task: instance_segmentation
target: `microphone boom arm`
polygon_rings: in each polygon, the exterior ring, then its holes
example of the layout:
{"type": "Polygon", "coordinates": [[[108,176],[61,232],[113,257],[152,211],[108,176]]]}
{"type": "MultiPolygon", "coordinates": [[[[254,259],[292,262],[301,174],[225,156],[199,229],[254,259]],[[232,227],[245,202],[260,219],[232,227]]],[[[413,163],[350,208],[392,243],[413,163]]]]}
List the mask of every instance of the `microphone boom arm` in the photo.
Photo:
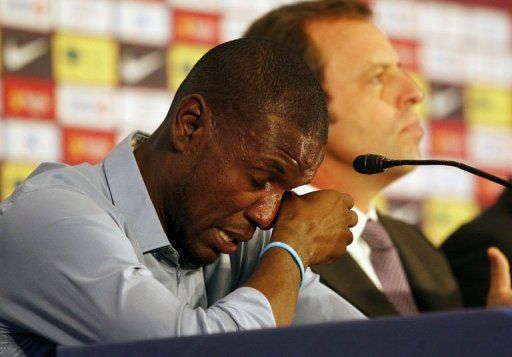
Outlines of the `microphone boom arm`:
{"type": "Polygon", "coordinates": [[[447,160],[393,160],[387,159],[388,162],[383,162],[383,166],[388,166],[384,168],[387,168],[396,166],[413,165],[438,165],[453,166],[476,175],[482,177],[509,188],[512,188],[512,182],[503,179],[493,175],[470,166],[459,162],[447,160]]]}

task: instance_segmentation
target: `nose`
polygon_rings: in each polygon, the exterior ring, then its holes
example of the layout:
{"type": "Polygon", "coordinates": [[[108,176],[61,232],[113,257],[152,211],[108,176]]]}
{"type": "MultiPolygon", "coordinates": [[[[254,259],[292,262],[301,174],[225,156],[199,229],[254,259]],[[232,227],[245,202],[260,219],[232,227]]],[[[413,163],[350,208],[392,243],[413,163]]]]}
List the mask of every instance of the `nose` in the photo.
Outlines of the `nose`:
{"type": "Polygon", "coordinates": [[[402,76],[400,76],[400,81],[401,83],[399,95],[397,99],[397,105],[399,109],[406,109],[411,107],[420,102],[424,100],[424,92],[410,75],[406,72],[402,70],[402,76]]]}
{"type": "Polygon", "coordinates": [[[282,198],[284,192],[274,192],[266,195],[260,199],[255,203],[247,208],[244,213],[245,217],[254,223],[261,229],[270,229],[275,218],[279,210],[282,198]]]}

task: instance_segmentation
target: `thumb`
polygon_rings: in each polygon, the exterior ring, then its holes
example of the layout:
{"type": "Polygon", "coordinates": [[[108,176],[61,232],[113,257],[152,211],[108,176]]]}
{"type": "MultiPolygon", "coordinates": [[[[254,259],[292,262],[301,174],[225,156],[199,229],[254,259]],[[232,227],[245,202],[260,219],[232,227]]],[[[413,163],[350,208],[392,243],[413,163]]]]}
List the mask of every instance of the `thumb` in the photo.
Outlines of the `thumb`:
{"type": "Polygon", "coordinates": [[[509,292],[511,288],[511,283],[509,263],[507,258],[500,250],[495,247],[491,247],[486,251],[490,261],[490,284],[489,295],[494,295],[494,296],[509,292]]]}

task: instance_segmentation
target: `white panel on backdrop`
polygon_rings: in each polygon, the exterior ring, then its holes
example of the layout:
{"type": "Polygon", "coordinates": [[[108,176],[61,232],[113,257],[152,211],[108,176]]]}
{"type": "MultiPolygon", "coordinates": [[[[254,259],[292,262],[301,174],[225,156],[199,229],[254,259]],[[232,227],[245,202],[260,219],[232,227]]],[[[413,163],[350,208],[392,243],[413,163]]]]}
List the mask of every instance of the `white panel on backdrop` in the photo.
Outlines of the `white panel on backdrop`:
{"type": "Polygon", "coordinates": [[[120,39],[126,42],[137,43],[142,43],[154,45],[167,45],[170,38],[171,27],[170,22],[170,11],[168,7],[165,3],[142,1],[120,1],[118,4],[118,35],[120,39]]]}
{"type": "Polygon", "coordinates": [[[426,38],[458,47],[464,45],[467,40],[467,30],[472,24],[472,12],[466,7],[454,3],[424,2],[419,3],[418,21],[417,25],[419,38],[426,38]]]}
{"type": "Polygon", "coordinates": [[[466,74],[465,76],[468,82],[474,82],[482,84],[486,84],[496,86],[512,87],[512,53],[480,52],[474,52],[468,54],[466,58],[466,74]]]}
{"type": "Polygon", "coordinates": [[[4,126],[3,121],[4,120],[0,119],[0,162],[1,162],[5,155],[4,150],[5,152],[6,140],[4,126]]]}
{"type": "Polygon", "coordinates": [[[222,0],[167,0],[167,3],[173,7],[180,8],[202,11],[217,12],[222,6],[222,0]]]}
{"type": "Polygon", "coordinates": [[[52,13],[55,20],[55,26],[60,29],[107,36],[112,35],[114,31],[115,7],[116,3],[112,0],[53,0],[52,13]]]}
{"type": "Polygon", "coordinates": [[[509,51],[512,38],[512,20],[506,11],[494,10],[489,8],[475,7],[472,26],[468,30],[474,37],[477,42],[478,46],[496,51],[500,50],[509,51]]]}
{"type": "Polygon", "coordinates": [[[374,21],[388,36],[399,39],[415,39],[417,36],[419,18],[422,14],[421,10],[422,2],[417,3],[405,0],[376,0],[374,4],[374,21]]]}
{"type": "Polygon", "coordinates": [[[50,27],[50,13],[49,0],[0,0],[0,20],[2,24],[12,27],[18,27],[42,31],[47,31],[50,27]]]}
{"type": "Polygon", "coordinates": [[[512,132],[499,127],[473,126],[469,127],[468,148],[468,156],[474,165],[484,168],[508,168],[508,169],[512,168],[512,132]]]}
{"type": "Polygon", "coordinates": [[[424,120],[420,123],[424,131],[424,133],[419,145],[420,156],[423,158],[427,157],[431,150],[430,144],[431,142],[431,132],[430,127],[427,120],[424,120]]]}
{"type": "Polygon", "coordinates": [[[390,185],[383,191],[384,195],[390,197],[398,199],[420,199],[424,198],[428,189],[428,172],[425,171],[425,168],[419,167],[413,171],[405,176],[395,181],[390,185]]]}
{"type": "Polygon", "coordinates": [[[465,81],[467,63],[467,53],[460,49],[453,48],[446,46],[440,46],[435,43],[426,42],[420,50],[420,60],[423,73],[432,81],[443,83],[463,84],[465,81]]]}
{"type": "Polygon", "coordinates": [[[130,89],[126,88],[119,91],[117,99],[119,120],[120,137],[134,130],[141,130],[150,133],[156,129],[164,119],[170,107],[172,100],[172,96],[167,90],[137,89],[130,89]]]}
{"type": "Polygon", "coordinates": [[[221,25],[221,29],[220,38],[221,42],[224,42],[236,39],[242,36],[248,26],[246,21],[242,20],[229,16],[223,18],[221,25]]]}
{"type": "Polygon", "coordinates": [[[14,160],[36,162],[41,161],[59,161],[61,158],[61,138],[59,128],[53,123],[45,123],[21,120],[6,120],[4,123],[5,149],[5,159],[12,161],[14,160]]]}
{"type": "Polygon", "coordinates": [[[115,124],[116,113],[115,98],[115,91],[107,87],[67,84],[58,85],[57,92],[57,121],[67,126],[84,128],[107,129],[112,128],[115,124]]]}
{"type": "Polygon", "coordinates": [[[252,22],[272,9],[273,9],[287,3],[294,2],[289,0],[285,1],[281,0],[267,0],[254,2],[250,1],[222,0],[223,20],[221,24],[221,41],[227,41],[241,37],[245,31],[252,22]]]}
{"type": "Polygon", "coordinates": [[[424,174],[428,181],[426,189],[426,194],[429,196],[448,198],[465,198],[472,197],[475,191],[476,177],[472,174],[454,167],[440,166],[431,166],[423,168],[424,174]]]}

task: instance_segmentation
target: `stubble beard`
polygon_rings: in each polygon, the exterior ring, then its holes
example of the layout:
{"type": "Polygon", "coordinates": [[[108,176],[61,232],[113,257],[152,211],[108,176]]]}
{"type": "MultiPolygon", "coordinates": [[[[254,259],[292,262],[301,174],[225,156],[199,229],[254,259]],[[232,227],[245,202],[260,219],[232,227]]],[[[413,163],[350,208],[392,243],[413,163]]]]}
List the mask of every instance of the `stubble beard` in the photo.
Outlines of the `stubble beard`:
{"type": "Polygon", "coordinates": [[[192,220],[190,215],[190,211],[187,206],[188,189],[188,185],[187,185],[175,193],[173,206],[175,209],[173,213],[173,218],[168,226],[166,230],[170,244],[179,252],[179,259],[178,261],[181,267],[187,269],[196,269],[211,263],[198,255],[193,248],[193,239],[200,239],[196,234],[192,234],[188,231],[192,225],[192,220]]]}

